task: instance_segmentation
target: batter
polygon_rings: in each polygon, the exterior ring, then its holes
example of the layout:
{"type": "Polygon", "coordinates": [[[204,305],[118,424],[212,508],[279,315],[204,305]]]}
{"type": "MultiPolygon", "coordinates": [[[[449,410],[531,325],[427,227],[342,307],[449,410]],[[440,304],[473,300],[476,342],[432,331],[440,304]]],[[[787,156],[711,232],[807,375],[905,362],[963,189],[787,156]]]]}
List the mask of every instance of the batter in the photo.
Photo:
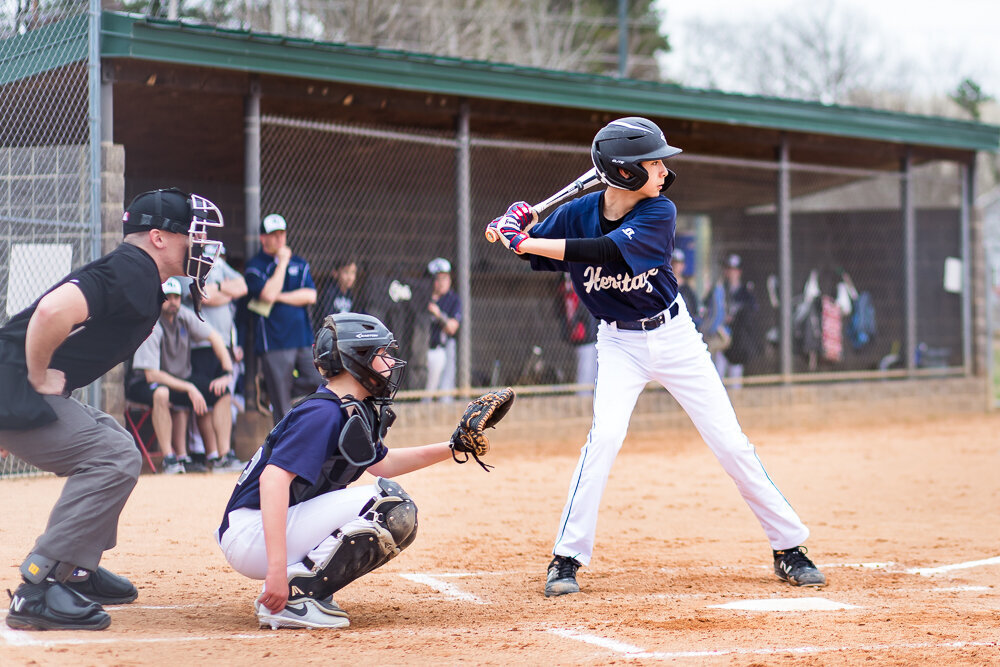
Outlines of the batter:
{"type": "Polygon", "coordinates": [[[536,227],[537,216],[524,201],[512,204],[505,215],[492,222],[505,246],[530,260],[532,270],[568,272],[581,302],[598,320],[598,369],[594,400],[594,420],[571,480],[547,574],[546,597],[580,592],[576,577],[578,567],[591,563],[599,505],[614,460],[623,443],[632,411],[647,381],[656,380],[674,396],[718,459],[761,524],[771,546],[776,576],[795,586],[825,586],[826,580],[801,546],[810,533],[769,477],[740,425],[700,333],[695,328],[669,263],[674,247],[676,206],[661,194],[676,178],[663,162],[682,151],[667,142],[661,130],[646,118],[630,117],[614,121],[599,131],[592,144],[592,160],[606,189],[565,203],[536,227]]]}

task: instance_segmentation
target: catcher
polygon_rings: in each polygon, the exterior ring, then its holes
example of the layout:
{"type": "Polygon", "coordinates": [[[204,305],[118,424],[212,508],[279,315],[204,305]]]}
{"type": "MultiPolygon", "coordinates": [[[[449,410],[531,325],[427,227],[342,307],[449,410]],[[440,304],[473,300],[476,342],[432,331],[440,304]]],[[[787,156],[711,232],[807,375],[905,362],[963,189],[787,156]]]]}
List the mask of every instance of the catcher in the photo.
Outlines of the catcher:
{"type": "Polygon", "coordinates": [[[393,356],[397,344],[392,334],[376,317],[353,313],[328,315],[316,334],[313,348],[314,364],[327,383],[286,413],[245,468],[227,505],[216,537],[231,567],[247,577],[264,580],[263,591],[253,604],[261,627],[340,628],[349,626],[348,614],[331,599],[334,592],[389,561],[414,540],[417,528],[417,508],[410,496],[396,483],[387,479],[449,459],[464,462],[470,455],[479,462],[490,446],[482,430],[496,424],[508,411],[515,397],[511,388],[489,393],[470,403],[450,442],[390,450],[382,442],[395,417],[390,406],[401,383],[406,362],[393,356]],[[367,471],[377,477],[374,483],[348,487],[367,471]]]}

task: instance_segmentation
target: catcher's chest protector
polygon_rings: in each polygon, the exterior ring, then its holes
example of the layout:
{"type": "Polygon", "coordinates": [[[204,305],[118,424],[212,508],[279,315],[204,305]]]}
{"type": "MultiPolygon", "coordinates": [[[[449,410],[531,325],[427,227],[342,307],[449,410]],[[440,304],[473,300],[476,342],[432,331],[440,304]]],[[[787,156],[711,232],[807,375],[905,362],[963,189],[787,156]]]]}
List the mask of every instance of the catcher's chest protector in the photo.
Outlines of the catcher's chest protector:
{"type": "MultiPolygon", "coordinates": [[[[316,483],[311,485],[298,476],[291,482],[290,493],[293,503],[299,503],[319,495],[344,488],[358,479],[376,458],[383,433],[391,422],[392,412],[387,408],[390,419],[380,415],[367,403],[349,398],[344,401],[332,394],[319,392],[309,395],[304,400],[323,399],[335,402],[339,408],[355,407],[354,414],[349,417],[340,435],[337,452],[324,462],[316,483]],[[380,423],[387,423],[385,427],[380,429],[380,423]]],[[[269,437],[265,444],[265,455],[269,456],[272,445],[269,437]]]]}

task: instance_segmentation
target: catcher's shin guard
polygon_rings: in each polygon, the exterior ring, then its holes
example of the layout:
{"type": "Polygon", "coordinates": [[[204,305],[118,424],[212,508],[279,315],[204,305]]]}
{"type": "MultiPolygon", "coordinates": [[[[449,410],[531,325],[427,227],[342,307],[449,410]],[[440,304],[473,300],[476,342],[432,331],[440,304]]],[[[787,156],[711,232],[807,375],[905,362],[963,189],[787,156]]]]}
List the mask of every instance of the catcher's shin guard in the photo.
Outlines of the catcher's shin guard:
{"type": "Polygon", "coordinates": [[[412,543],[417,530],[417,509],[412,500],[397,483],[379,478],[379,493],[366,504],[359,517],[347,523],[312,550],[301,563],[309,571],[289,576],[290,599],[304,596],[319,599],[325,599],[351,582],[383,565],[412,543]]]}

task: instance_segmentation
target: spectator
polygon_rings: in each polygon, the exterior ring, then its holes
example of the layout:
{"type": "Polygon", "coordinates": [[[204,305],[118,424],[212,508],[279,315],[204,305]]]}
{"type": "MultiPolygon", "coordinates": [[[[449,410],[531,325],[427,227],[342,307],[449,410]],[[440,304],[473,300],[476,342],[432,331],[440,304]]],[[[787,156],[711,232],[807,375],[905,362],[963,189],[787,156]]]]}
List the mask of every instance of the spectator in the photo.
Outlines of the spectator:
{"type": "MultiPolygon", "coordinates": [[[[206,296],[202,304],[202,314],[205,321],[222,337],[232,359],[234,372],[229,385],[230,396],[235,399],[235,390],[243,359],[243,350],[237,341],[234,320],[234,302],[247,294],[247,285],[242,275],[227,263],[225,246],[220,247],[220,254],[206,278],[206,296]]],[[[206,465],[214,472],[225,472],[241,470],[244,466],[231,448],[231,434],[238,410],[232,399],[231,418],[228,429],[220,422],[216,428],[217,451],[213,452],[207,444],[202,445],[201,457],[208,457],[201,461],[195,456],[193,440],[190,455],[192,462],[206,465]]],[[[222,374],[222,366],[208,341],[191,341],[191,360],[193,372],[198,376],[217,377],[222,374]]],[[[182,279],[182,294],[187,292],[185,283],[191,279],[182,279]]]]}
{"type": "Polygon", "coordinates": [[[358,264],[353,256],[346,256],[336,259],[331,275],[331,280],[322,290],[313,313],[313,321],[314,329],[322,328],[322,323],[327,315],[351,312],[364,312],[355,305],[354,289],[358,275],[358,264]]]}
{"type": "Polygon", "coordinates": [[[232,378],[232,362],[221,336],[208,324],[200,320],[193,310],[181,304],[181,284],[176,278],[170,278],[162,285],[166,299],[161,307],[161,315],[150,335],[137,350],[133,359],[132,374],[126,393],[128,400],[152,406],[152,422],[163,456],[164,473],[175,474],[194,471],[186,451],[188,415],[186,408],[193,409],[209,455],[218,456],[220,435],[228,439],[232,427],[229,384],[232,378]],[[194,373],[192,366],[191,349],[192,341],[209,341],[220,367],[220,374],[213,376],[194,373]]]}
{"type": "Polygon", "coordinates": [[[260,362],[275,425],[291,407],[292,396],[310,393],[323,382],[312,362],[311,344],[313,339],[308,308],[316,302],[317,294],[308,262],[293,253],[286,241],[287,223],[280,214],[270,214],[262,220],[260,228],[261,250],[247,263],[246,278],[250,300],[248,307],[253,314],[251,326],[254,332],[254,350],[260,362]]]}
{"type": "MultiPolygon", "coordinates": [[[[579,385],[594,385],[597,377],[597,321],[586,307],[582,305],[574,289],[569,274],[565,274],[561,289],[561,297],[565,318],[565,339],[574,347],[576,358],[576,367],[575,382],[579,385]]],[[[581,395],[592,394],[594,389],[577,392],[581,395]]]]}
{"type": "Polygon", "coordinates": [[[672,259],[671,266],[677,281],[678,289],[678,293],[682,298],[693,321],[696,327],[700,329],[703,313],[700,301],[689,283],[687,279],[686,268],[687,265],[685,252],[679,248],[675,248],[672,254],[672,259]]]}
{"type": "MultiPolygon", "coordinates": [[[[426,389],[430,391],[443,390],[453,390],[456,385],[456,335],[460,326],[461,316],[461,303],[459,297],[451,288],[451,265],[447,259],[439,257],[432,260],[428,265],[428,271],[433,278],[431,294],[427,309],[431,316],[429,346],[427,354],[427,378],[426,389]]],[[[452,396],[444,396],[441,401],[452,401],[452,396]]]]}
{"type": "Polygon", "coordinates": [[[729,334],[729,343],[722,348],[713,351],[713,360],[721,378],[732,378],[731,388],[741,389],[744,365],[757,351],[757,344],[755,340],[753,316],[758,307],[752,291],[753,283],[744,283],[742,279],[742,261],[738,254],[730,254],[724,264],[722,280],[715,286],[713,299],[721,305],[721,314],[723,323],[729,334]]]}

